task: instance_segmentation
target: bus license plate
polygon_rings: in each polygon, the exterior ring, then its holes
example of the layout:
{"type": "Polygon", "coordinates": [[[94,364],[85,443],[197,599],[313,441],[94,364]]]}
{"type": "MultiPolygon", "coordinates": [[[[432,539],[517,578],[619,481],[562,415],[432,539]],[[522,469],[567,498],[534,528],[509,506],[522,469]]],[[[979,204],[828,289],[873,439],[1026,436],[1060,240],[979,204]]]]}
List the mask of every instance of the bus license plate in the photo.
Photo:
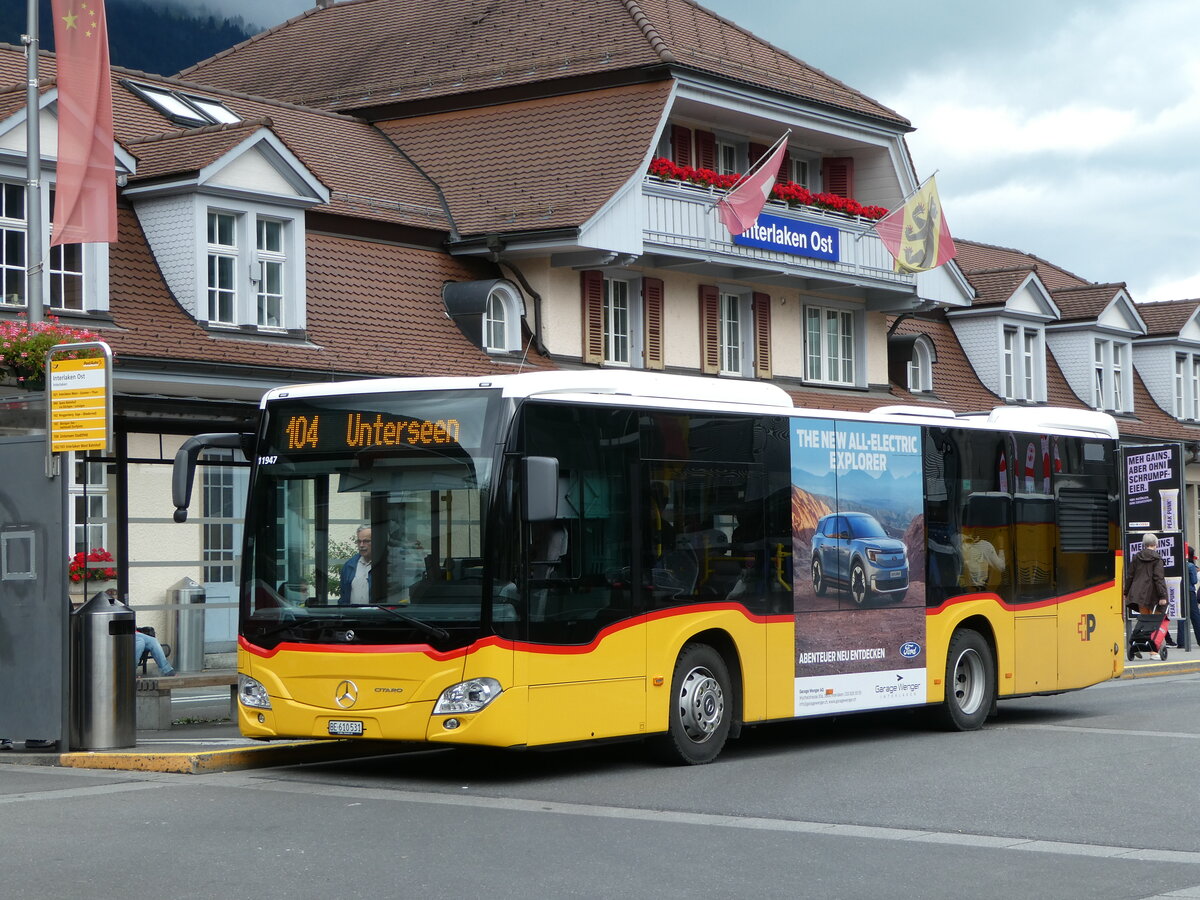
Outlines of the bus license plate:
{"type": "Polygon", "coordinates": [[[347,736],[361,736],[363,733],[363,721],[341,720],[330,720],[328,724],[328,732],[330,735],[347,736]]]}

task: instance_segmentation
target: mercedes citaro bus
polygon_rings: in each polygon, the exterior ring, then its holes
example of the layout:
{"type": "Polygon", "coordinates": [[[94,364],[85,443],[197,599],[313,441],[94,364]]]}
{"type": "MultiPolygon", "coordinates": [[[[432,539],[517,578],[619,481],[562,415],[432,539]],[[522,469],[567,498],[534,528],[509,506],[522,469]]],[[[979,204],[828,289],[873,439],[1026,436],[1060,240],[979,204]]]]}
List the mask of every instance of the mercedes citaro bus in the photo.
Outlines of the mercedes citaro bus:
{"type": "Polygon", "coordinates": [[[1115,423],[1105,414],[1071,409],[1006,407],[967,416],[932,407],[889,407],[863,414],[796,408],[785,391],[764,383],[595,369],[477,378],[410,378],[278,388],[263,397],[258,434],[192,437],[176,456],[175,519],[184,520],[197,456],[206,447],[242,447],[251,463],[238,625],[239,724],[251,738],[331,738],[530,748],[639,737],[665,757],[685,763],[708,763],[748,724],[924,705],[950,729],[979,729],[1001,699],[1078,689],[1119,675],[1123,664],[1115,423]]]}

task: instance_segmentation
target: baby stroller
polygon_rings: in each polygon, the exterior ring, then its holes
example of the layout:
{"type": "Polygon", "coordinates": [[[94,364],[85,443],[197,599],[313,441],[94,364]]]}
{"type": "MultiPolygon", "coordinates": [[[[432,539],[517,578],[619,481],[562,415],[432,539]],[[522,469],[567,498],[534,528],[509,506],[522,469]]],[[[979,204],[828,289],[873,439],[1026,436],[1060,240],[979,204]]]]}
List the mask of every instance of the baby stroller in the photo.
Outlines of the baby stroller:
{"type": "Polygon", "coordinates": [[[1132,660],[1143,651],[1158,656],[1160,660],[1166,660],[1168,656],[1168,649],[1165,642],[1170,628],[1170,619],[1163,613],[1142,614],[1138,613],[1128,640],[1127,658],[1132,660]]]}

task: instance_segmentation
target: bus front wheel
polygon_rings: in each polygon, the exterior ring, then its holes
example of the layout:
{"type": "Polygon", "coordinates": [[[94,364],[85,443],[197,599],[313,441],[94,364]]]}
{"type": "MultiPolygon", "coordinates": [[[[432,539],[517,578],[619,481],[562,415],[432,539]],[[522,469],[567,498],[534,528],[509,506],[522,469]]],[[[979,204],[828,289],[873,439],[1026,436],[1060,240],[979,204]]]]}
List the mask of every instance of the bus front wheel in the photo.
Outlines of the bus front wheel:
{"type": "Polygon", "coordinates": [[[672,678],[668,732],[652,740],[656,754],[664,761],[676,764],[698,765],[711,762],[721,751],[729,735],[732,712],[732,696],[728,669],[721,655],[707,644],[694,643],[685,645],[677,660],[672,678]]]}
{"type": "Polygon", "coordinates": [[[950,642],[947,658],[945,685],[945,699],[939,710],[941,724],[949,730],[965,731],[976,730],[983,726],[995,703],[997,690],[995,668],[991,647],[982,635],[973,630],[962,629],[955,632],[950,642]]]}

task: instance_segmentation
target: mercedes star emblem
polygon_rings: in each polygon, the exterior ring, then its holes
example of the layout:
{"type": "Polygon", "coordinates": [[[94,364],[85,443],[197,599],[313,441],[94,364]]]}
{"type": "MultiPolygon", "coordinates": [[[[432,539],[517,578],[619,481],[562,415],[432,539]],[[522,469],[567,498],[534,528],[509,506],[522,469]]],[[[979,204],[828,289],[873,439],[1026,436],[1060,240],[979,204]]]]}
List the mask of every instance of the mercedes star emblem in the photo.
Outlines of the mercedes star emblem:
{"type": "Polygon", "coordinates": [[[347,680],[343,680],[336,686],[334,699],[338,706],[344,709],[348,709],[356,703],[358,694],[358,687],[353,681],[347,680]]]}

